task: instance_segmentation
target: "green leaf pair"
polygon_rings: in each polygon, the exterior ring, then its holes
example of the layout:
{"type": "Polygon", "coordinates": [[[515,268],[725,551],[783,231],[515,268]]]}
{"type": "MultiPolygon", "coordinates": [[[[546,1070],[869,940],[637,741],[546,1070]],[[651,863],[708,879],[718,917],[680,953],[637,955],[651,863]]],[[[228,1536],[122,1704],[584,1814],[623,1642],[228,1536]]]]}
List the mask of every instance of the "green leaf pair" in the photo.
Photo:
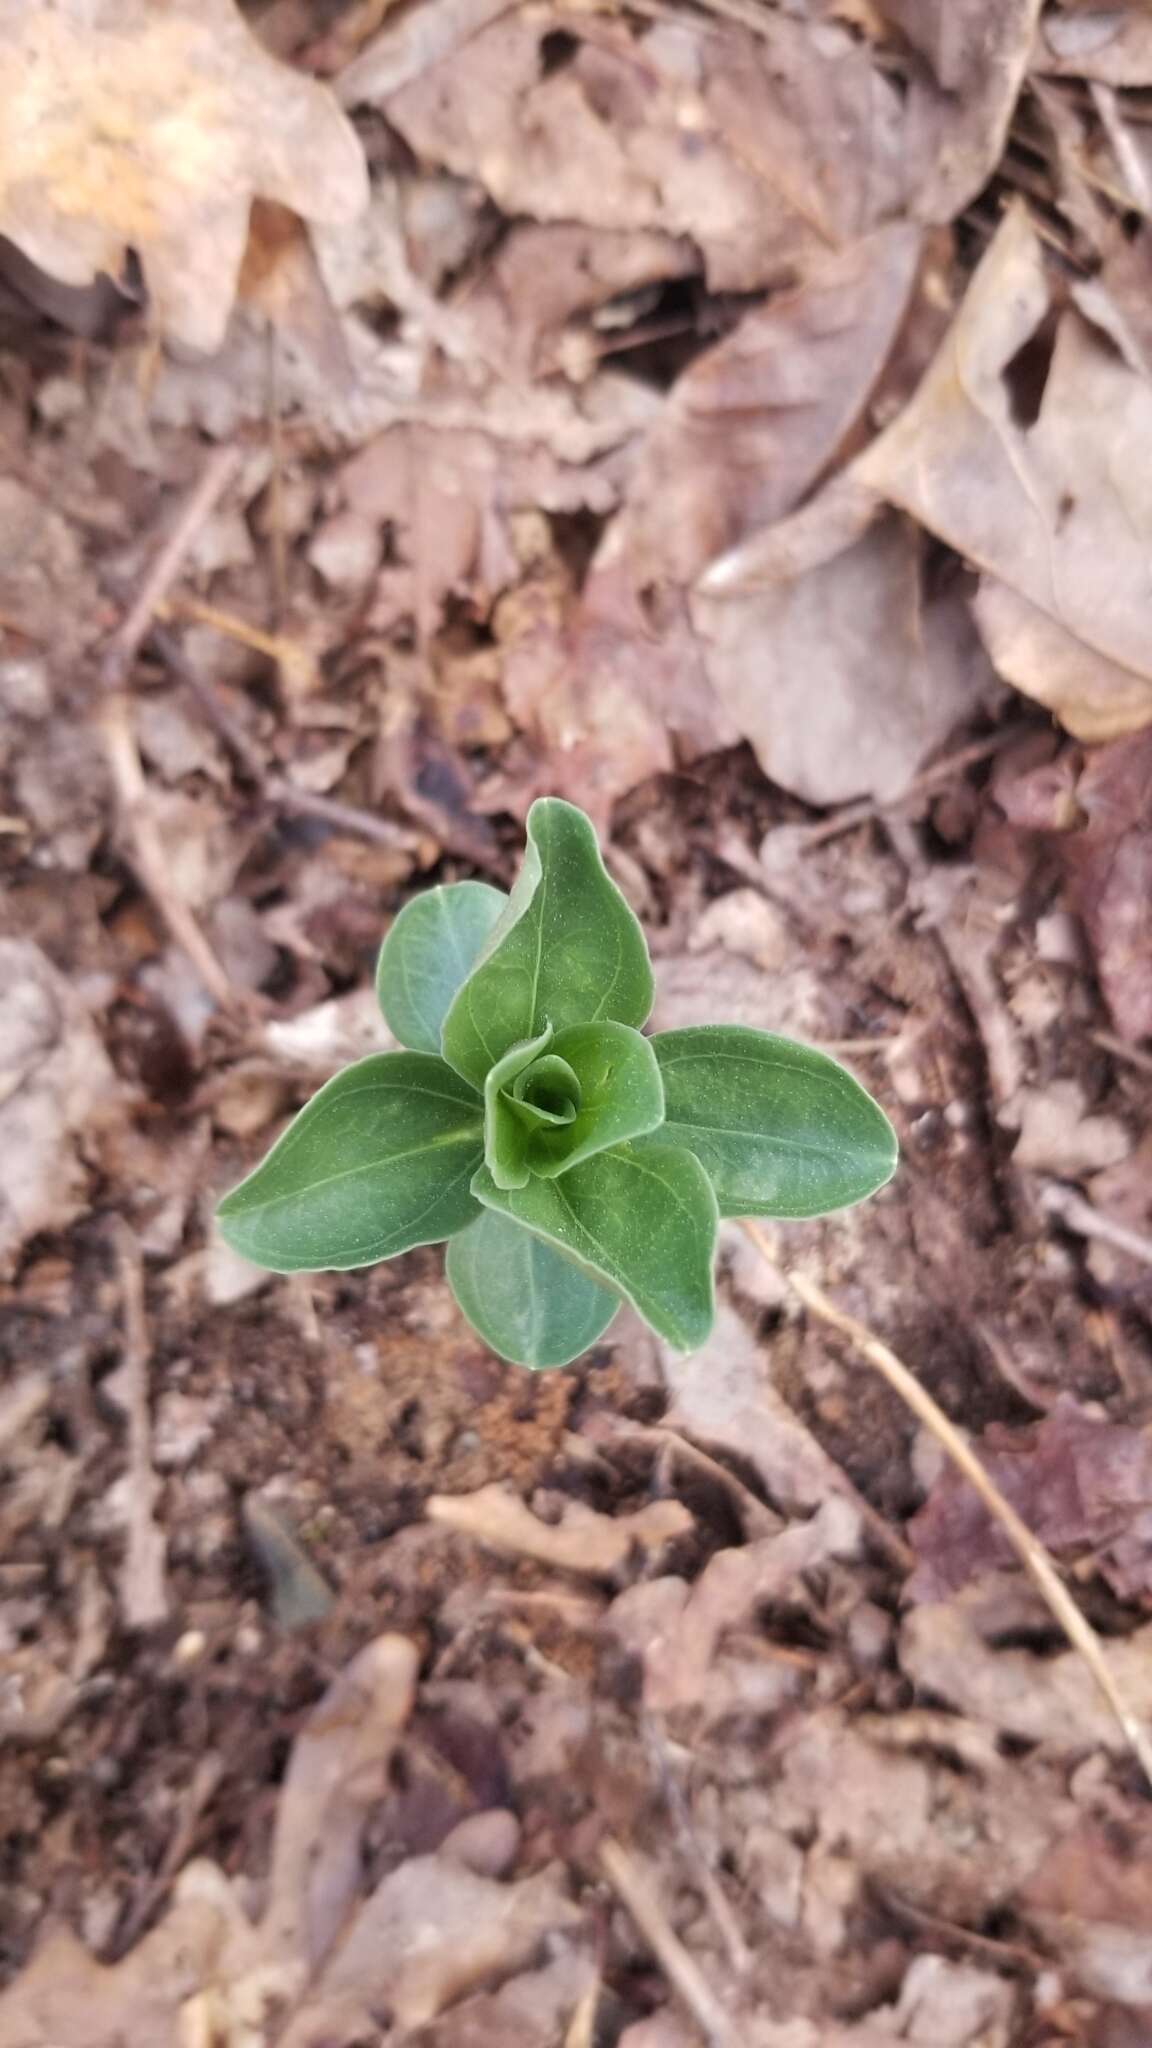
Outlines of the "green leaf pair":
{"type": "Polygon", "coordinates": [[[510,896],[474,881],[434,888],[413,899],[395,920],[379,955],[377,990],[385,1020],[406,1051],[366,1057],[328,1082],[292,1122],[260,1166],[219,1204],[220,1229],[233,1249],[272,1271],[355,1268],[448,1238],[447,1280],[475,1330],[505,1359],[533,1367],[564,1365],[597,1340],[624,1298],[674,1347],[693,1350],[707,1337],[713,1314],[713,1261],[719,1216],[812,1217],[862,1200],[891,1178],[898,1153],[885,1114],[835,1060],[791,1041],[740,1026],[699,1027],[642,1037],[654,991],[643,931],[606,871],[588,818],[559,799],[541,799],[529,812],[526,857],[510,896]]]}

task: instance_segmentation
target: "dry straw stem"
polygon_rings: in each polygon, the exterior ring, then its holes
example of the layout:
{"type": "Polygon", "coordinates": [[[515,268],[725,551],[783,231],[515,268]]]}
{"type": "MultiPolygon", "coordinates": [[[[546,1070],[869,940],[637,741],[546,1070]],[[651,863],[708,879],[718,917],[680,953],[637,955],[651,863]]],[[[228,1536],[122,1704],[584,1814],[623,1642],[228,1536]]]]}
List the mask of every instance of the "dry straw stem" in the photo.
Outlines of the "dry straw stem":
{"type": "Polygon", "coordinates": [[[1152,1788],[1152,1740],[1116,1681],[1102,1642],[1070,1597],[1047,1550],[1031,1532],[989,1476],[968,1443],[896,1354],[863,1324],[837,1307],[817,1284],[800,1274],[784,1272],[776,1260],[770,1240],[757,1223],[745,1220],[743,1228],[766,1262],[781,1276],[810,1313],[841,1333],[882,1376],[930,1432],[971,1485],[1004,1533],[1073,1649],[1082,1657],[1152,1788]]]}
{"type": "Polygon", "coordinates": [[[608,1836],[600,1844],[599,1859],[607,1879],[662,1968],[676,1994],[698,2024],[710,2048],[743,2048],[742,2040],[733,2023],[698,1966],[673,1929],[657,1895],[640,1866],[615,1838],[608,1836]]]}

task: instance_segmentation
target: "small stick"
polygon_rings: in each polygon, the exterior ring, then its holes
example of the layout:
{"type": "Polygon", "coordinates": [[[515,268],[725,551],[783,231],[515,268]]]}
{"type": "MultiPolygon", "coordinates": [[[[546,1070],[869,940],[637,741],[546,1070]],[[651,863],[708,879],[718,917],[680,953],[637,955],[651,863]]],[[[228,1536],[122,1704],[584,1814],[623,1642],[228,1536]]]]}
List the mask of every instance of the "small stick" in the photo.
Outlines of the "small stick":
{"type": "Polygon", "coordinates": [[[698,1966],[673,1929],[656,1894],[639,1865],[617,1840],[608,1835],[600,1844],[599,1857],[606,1877],[660,1964],[676,1993],[700,2027],[711,2048],[740,2048],[740,2039],[729,2017],[698,1966]]]}
{"type": "Polygon", "coordinates": [[[1152,1055],[1126,1043],[1123,1039],[1104,1031],[1095,1031],[1090,1034],[1092,1042],[1108,1052],[1114,1057],[1131,1065],[1141,1072],[1152,1075],[1152,1055]]]}
{"type": "Polygon", "coordinates": [[[1020,735],[1020,727],[1014,725],[964,747],[928,767],[909,784],[903,795],[889,802],[863,799],[843,807],[821,822],[802,829],[804,851],[808,851],[862,823],[902,810],[910,801],[948,781],[968,768],[994,756],[1020,735]]]}
{"type": "Polygon", "coordinates": [[[1114,1677],[1102,1642],[1070,1597],[1046,1548],[1028,1528],[993,1481],[965,1439],[897,1355],[861,1322],[837,1307],[816,1283],[797,1273],[783,1273],[759,1224],[746,1219],[742,1226],[767,1263],[782,1276],[810,1313],[844,1335],[882,1376],[940,1444],[1002,1530],[1071,1646],[1083,1659],[1152,1788],[1152,1740],[1114,1677]]]}
{"type": "Polygon", "coordinates": [[[1056,1182],[1047,1182],[1041,1187],[1040,1204],[1043,1211],[1059,1220],[1076,1235],[1104,1242],[1147,1264],[1152,1265],[1152,1238],[1110,1217],[1073,1189],[1056,1182]]]}
{"type": "Polygon", "coordinates": [[[168,536],[158,553],[131,608],[107,644],[102,661],[102,679],[107,689],[121,688],[156,613],[180,571],[190,546],[239,470],[242,451],[232,446],[213,451],[168,536]]]}
{"type": "Polygon", "coordinates": [[[752,1956],[729,1902],[712,1868],[700,1839],[688,1801],[672,1767],[662,1725],[657,1717],[646,1713],[642,1717],[642,1733],[647,1751],[683,1849],[736,1975],[743,1977],[751,1967],[752,1956]]]}
{"type": "Polygon", "coordinates": [[[146,781],[132,726],[129,699],[121,689],[110,694],[99,717],[104,743],[131,843],[131,858],[140,880],[160,911],[173,936],[195,968],[206,990],[225,1011],[236,1006],[236,993],[190,908],[170,886],[169,863],[149,802],[146,781]]]}

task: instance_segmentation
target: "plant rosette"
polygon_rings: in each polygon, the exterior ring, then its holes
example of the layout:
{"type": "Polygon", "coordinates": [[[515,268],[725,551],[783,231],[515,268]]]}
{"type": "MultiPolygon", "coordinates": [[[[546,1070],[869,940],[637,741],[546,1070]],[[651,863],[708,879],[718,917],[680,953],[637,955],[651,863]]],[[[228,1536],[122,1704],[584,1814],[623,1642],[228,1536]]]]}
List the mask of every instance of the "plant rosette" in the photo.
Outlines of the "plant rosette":
{"type": "Polygon", "coordinates": [[[564,1365],[597,1342],[625,1299],[671,1347],[689,1352],[706,1340],[714,1314],[714,1258],[719,1217],[812,1218],[862,1201],[889,1180],[897,1163],[896,1137],[883,1111],[840,1064],[822,1052],[764,1031],[721,1024],[642,1035],[653,1003],[653,976],[642,928],[605,869],[590,820],[567,802],[545,797],[530,809],[524,862],[510,895],[471,880],[432,888],[411,900],[395,919],[380,952],[376,986],[384,1019],[404,1050],[367,1056],[334,1077],[299,1112],[258,1167],[222,1200],[217,1213],[226,1242],[251,1261],[274,1272],[357,1268],[447,1239],[446,1279],[468,1322],[503,1359],[534,1368],[564,1365]]]}

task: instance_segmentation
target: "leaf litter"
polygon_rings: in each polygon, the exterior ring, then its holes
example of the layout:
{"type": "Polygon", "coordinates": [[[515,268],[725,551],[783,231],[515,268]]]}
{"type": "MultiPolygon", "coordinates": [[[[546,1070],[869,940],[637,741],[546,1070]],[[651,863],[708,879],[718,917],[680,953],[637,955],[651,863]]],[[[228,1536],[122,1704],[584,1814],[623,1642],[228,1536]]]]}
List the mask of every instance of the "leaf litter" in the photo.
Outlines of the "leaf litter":
{"type": "Polygon", "coordinates": [[[780,1278],[806,1275],[905,1357],[1051,1552],[1130,1698],[1148,1697],[1149,995],[1146,231],[1139,200],[1152,65],[1142,9],[1052,6],[525,10],[466,0],[391,10],[172,8],[148,23],[124,0],[8,11],[0,159],[0,404],[9,472],[0,495],[0,856],[5,868],[0,1116],[9,1169],[0,1210],[0,1793],[6,1817],[0,2042],[504,2044],[778,2048],[1132,2048],[1150,2025],[1144,1803],[1123,1735],[983,1510],[900,1406],[780,1278]],[[209,1210],[319,1078],[385,1040],[370,986],[380,930],[425,879],[506,878],[521,817],[542,790],[585,805],[653,939],[661,1029],[725,1010],[842,1051],[901,1121],[904,1173],[869,1213],[770,1229],[771,1265],[731,1226],[714,1339],[685,1360],[622,1323],[577,1369],[530,1379],[500,1369],[454,1318],[426,1251],[362,1278],[287,1283],[223,1265],[209,1210]],[[141,883],[93,734],[101,656],[170,545],[173,582],[124,683],[154,864],[141,883]],[[180,534],[208,440],[242,450],[212,518],[180,534]],[[196,920],[223,979],[208,987],[166,922],[166,894],[196,920]],[[145,1315],[126,1333],[120,1218],[140,1250],[145,1315]]]}

